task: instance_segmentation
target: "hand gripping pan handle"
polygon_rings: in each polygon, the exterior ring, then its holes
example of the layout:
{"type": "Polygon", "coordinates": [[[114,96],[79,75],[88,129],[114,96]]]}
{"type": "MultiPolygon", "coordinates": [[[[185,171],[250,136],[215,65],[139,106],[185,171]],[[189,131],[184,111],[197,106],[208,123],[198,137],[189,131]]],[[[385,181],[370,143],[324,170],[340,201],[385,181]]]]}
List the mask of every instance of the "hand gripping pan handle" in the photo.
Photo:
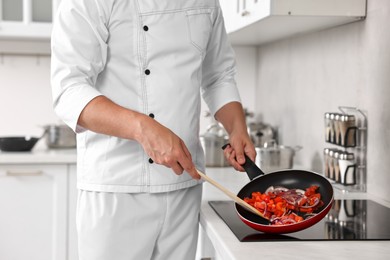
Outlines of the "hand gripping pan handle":
{"type": "MultiPolygon", "coordinates": [[[[260,176],[266,174],[248,157],[245,153],[245,162],[242,166],[245,170],[250,180],[252,180],[260,176]]],[[[223,150],[229,145],[231,144],[227,143],[222,148],[223,150]]]]}

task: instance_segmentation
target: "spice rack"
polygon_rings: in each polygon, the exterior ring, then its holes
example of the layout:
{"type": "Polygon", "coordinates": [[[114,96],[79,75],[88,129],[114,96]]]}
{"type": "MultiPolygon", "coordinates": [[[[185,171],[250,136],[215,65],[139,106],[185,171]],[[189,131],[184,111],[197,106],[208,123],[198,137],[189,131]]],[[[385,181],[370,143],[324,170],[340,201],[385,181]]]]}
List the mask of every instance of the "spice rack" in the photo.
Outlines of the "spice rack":
{"type": "Polygon", "coordinates": [[[324,174],[332,183],[334,187],[339,189],[343,192],[366,192],[367,175],[366,177],[367,167],[366,161],[367,153],[367,116],[363,111],[355,107],[339,106],[340,112],[328,112],[324,114],[325,128],[325,143],[332,145],[324,149],[324,174]]]}

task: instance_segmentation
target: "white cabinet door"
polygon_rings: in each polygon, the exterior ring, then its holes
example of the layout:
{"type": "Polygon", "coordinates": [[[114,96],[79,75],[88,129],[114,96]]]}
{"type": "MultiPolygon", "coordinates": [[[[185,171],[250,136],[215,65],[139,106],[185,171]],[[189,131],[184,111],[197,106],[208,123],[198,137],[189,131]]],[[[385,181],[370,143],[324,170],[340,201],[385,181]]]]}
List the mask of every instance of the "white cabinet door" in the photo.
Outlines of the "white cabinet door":
{"type": "Polygon", "coordinates": [[[77,193],[76,180],[77,176],[76,171],[76,166],[77,165],[73,164],[68,167],[69,176],[68,197],[69,204],[68,227],[68,235],[69,233],[68,240],[69,238],[68,245],[68,260],[78,260],[77,234],[76,225],[76,215],[77,197],[77,193]]]}
{"type": "Polygon", "coordinates": [[[0,20],[5,21],[17,21],[22,22],[23,20],[23,0],[1,0],[0,3],[0,20]]]}
{"type": "Polygon", "coordinates": [[[52,13],[53,8],[52,8],[54,0],[1,0],[0,3],[0,16],[2,21],[17,21],[21,22],[25,21],[38,22],[46,22],[51,23],[53,14],[52,13]]]}
{"type": "Polygon", "coordinates": [[[239,23],[239,17],[240,19],[239,13],[241,9],[240,0],[219,0],[222,11],[224,18],[225,26],[227,33],[229,33],[234,30],[237,26],[237,23],[239,23]]]}
{"type": "Polygon", "coordinates": [[[264,9],[259,9],[258,4],[260,0],[220,0],[221,7],[224,17],[225,25],[227,33],[231,33],[240,29],[254,22],[259,19],[259,12],[269,12],[269,8],[264,9]]]}
{"type": "Polygon", "coordinates": [[[0,259],[24,260],[28,259],[51,260],[66,260],[66,245],[67,195],[67,170],[66,165],[0,165],[0,172],[0,259]]]}
{"type": "Polygon", "coordinates": [[[4,39],[44,39],[49,40],[51,32],[53,18],[60,0],[0,0],[0,37],[4,39]]]}
{"type": "Polygon", "coordinates": [[[52,22],[54,18],[61,0],[0,0],[0,54],[23,54],[46,55],[51,54],[50,45],[50,41],[52,26],[52,22]]]}

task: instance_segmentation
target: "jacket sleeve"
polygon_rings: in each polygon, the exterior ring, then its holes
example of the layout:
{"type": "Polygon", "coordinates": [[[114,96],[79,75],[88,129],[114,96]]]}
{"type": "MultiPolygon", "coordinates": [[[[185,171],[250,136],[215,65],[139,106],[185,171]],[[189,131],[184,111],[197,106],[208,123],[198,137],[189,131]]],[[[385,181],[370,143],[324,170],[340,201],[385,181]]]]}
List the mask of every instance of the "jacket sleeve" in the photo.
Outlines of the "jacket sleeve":
{"type": "Polygon", "coordinates": [[[202,96],[209,108],[212,115],[214,115],[221,107],[230,102],[236,101],[241,102],[238,90],[236,85],[235,78],[236,69],[235,64],[235,54],[227,37],[221,9],[219,6],[219,1],[216,1],[217,7],[215,10],[215,17],[212,32],[207,47],[207,51],[203,63],[202,76],[203,74],[201,91],[202,96]]]}
{"type": "Polygon", "coordinates": [[[76,132],[81,132],[85,130],[76,124],[81,112],[90,101],[101,94],[98,90],[94,87],[99,73],[102,71],[106,63],[108,30],[104,21],[105,15],[102,7],[98,8],[96,1],[80,0],[61,1],[52,30],[51,47],[52,54],[51,59],[51,81],[54,110],[59,117],[70,127],[76,132]]]}

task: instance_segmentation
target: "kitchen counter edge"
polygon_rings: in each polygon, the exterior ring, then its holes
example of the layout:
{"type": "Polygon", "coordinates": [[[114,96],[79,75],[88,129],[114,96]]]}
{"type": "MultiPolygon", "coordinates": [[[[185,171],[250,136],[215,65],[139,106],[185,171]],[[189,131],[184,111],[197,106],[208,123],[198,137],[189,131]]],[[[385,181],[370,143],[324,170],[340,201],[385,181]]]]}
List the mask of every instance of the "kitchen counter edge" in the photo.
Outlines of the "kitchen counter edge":
{"type": "Polygon", "coordinates": [[[76,164],[77,158],[77,154],[76,149],[40,149],[38,150],[33,150],[29,152],[6,152],[0,151],[0,165],[9,164],[76,164]]]}

